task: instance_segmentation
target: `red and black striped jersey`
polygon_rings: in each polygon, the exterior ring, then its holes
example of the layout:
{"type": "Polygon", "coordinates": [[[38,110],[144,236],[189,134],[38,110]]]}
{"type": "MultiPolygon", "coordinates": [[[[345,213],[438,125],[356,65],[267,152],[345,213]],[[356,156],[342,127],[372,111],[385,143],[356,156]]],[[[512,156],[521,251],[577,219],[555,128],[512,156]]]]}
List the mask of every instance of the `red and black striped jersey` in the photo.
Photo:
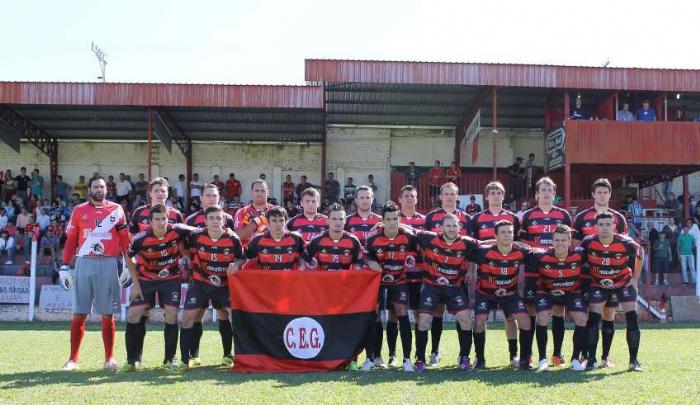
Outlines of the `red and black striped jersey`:
{"type": "Polygon", "coordinates": [[[407,283],[406,274],[408,266],[415,267],[415,261],[417,254],[417,240],[415,236],[399,228],[398,234],[393,238],[387,237],[383,232],[372,235],[367,241],[366,246],[367,258],[374,261],[378,262],[382,268],[382,276],[381,283],[386,286],[407,283]]]}
{"type": "Polygon", "coordinates": [[[212,239],[205,228],[191,234],[187,244],[192,254],[193,266],[194,270],[192,275],[193,279],[218,287],[227,287],[227,269],[229,264],[237,260],[245,258],[242,245],[237,235],[231,230],[226,229],[221,237],[216,240],[212,239]]]}
{"type": "Polygon", "coordinates": [[[303,257],[306,262],[310,264],[309,270],[317,269],[327,271],[334,271],[349,270],[354,267],[362,267],[362,247],[356,236],[344,231],[342,237],[337,241],[333,240],[327,231],[313,239],[308,243],[303,257]]]}
{"type": "MultiPolygon", "coordinates": [[[[186,218],[185,221],[186,225],[195,227],[200,228],[206,228],[206,217],[203,210],[199,210],[186,218]]],[[[232,216],[225,212],[223,213],[224,219],[224,228],[234,229],[234,221],[232,216]]]]}
{"type": "Polygon", "coordinates": [[[402,212],[399,213],[401,223],[412,227],[417,230],[425,229],[426,220],[426,216],[417,212],[416,212],[410,217],[407,216],[402,212]]]}
{"type": "MultiPolygon", "coordinates": [[[[432,232],[437,232],[441,231],[442,219],[448,214],[442,207],[429,212],[426,216],[425,225],[425,229],[432,232]]],[[[468,236],[470,231],[470,224],[471,220],[468,214],[462,210],[458,209],[453,212],[458,218],[461,225],[460,235],[464,236],[468,236]]]]}
{"type": "Polygon", "coordinates": [[[496,222],[503,220],[510,221],[514,226],[514,236],[517,239],[520,227],[520,222],[516,214],[503,208],[499,213],[495,214],[488,210],[484,210],[475,214],[471,220],[471,236],[482,241],[484,240],[495,239],[494,226],[496,222]]]}
{"type": "Polygon", "coordinates": [[[327,216],[322,214],[317,214],[311,219],[308,218],[302,213],[288,220],[286,227],[289,231],[298,232],[302,237],[305,242],[308,242],[328,229],[327,216]]]}
{"type": "MultiPolygon", "coordinates": [[[[576,216],[574,222],[574,233],[573,238],[580,241],[587,236],[593,235],[597,233],[595,226],[595,219],[599,212],[598,212],[594,206],[580,212],[576,216]]],[[[627,234],[627,223],[624,215],[612,209],[605,210],[613,214],[613,218],[616,228],[616,233],[621,234],[627,234]]]]}
{"type": "MultiPolygon", "coordinates": [[[[418,253],[414,264],[407,267],[406,274],[406,279],[407,283],[422,283],[423,276],[421,268],[423,265],[423,255],[418,253]]],[[[400,220],[402,224],[408,225],[417,230],[421,230],[425,229],[425,215],[416,212],[410,217],[407,216],[400,212],[400,220]]]]}
{"type": "Polygon", "coordinates": [[[582,280],[585,276],[582,267],[584,263],[584,256],[582,248],[578,247],[569,251],[567,257],[562,259],[557,258],[554,253],[554,248],[549,248],[544,251],[539,250],[532,253],[526,264],[526,278],[531,278],[535,284],[538,292],[552,293],[554,295],[563,295],[569,293],[581,293],[582,280]]]}
{"type": "Polygon", "coordinates": [[[305,244],[302,238],[298,233],[292,232],[285,232],[284,236],[278,241],[274,239],[269,231],[261,235],[254,237],[249,243],[246,250],[246,257],[252,261],[252,268],[267,270],[289,271],[294,270],[298,270],[298,261],[304,251],[305,244]]]}
{"type": "Polygon", "coordinates": [[[523,215],[521,222],[521,227],[519,236],[520,240],[535,248],[546,248],[551,246],[554,232],[558,224],[572,225],[571,217],[567,211],[555,206],[548,212],[542,211],[539,207],[535,207],[526,211],[523,215]]]}
{"type": "Polygon", "coordinates": [[[441,286],[461,286],[465,280],[466,265],[468,259],[472,253],[479,245],[478,241],[467,236],[460,236],[451,243],[445,241],[442,233],[437,233],[426,231],[422,231],[417,236],[418,243],[424,255],[424,276],[423,281],[429,284],[441,286]]]}
{"type": "Polygon", "coordinates": [[[168,224],[165,235],[161,238],[155,236],[152,229],[140,232],[134,236],[131,242],[129,252],[129,257],[135,257],[140,280],[168,280],[180,278],[178,261],[181,256],[181,244],[190,233],[190,231],[179,226],[173,226],[168,224]]]}
{"type": "Polygon", "coordinates": [[[526,262],[532,251],[527,246],[519,244],[513,244],[511,250],[506,254],[501,253],[496,244],[480,246],[472,256],[472,260],[477,266],[477,271],[476,292],[481,295],[496,298],[502,298],[511,296],[517,293],[519,276],[519,271],[520,265],[526,262]]]}
{"type": "Polygon", "coordinates": [[[589,273],[592,287],[613,288],[618,288],[626,286],[632,278],[635,264],[636,257],[640,248],[638,244],[632,239],[625,235],[615,234],[611,245],[604,245],[596,234],[584,238],[581,244],[586,263],[589,265],[589,273]]]}
{"type": "MultiPolygon", "coordinates": [[[[145,231],[151,228],[149,217],[149,214],[151,209],[151,205],[145,205],[137,208],[132,214],[129,227],[129,232],[132,234],[136,234],[139,232],[145,231]]],[[[178,209],[170,207],[166,207],[169,224],[183,223],[183,216],[178,209]]]]}
{"type": "Polygon", "coordinates": [[[368,217],[364,218],[358,213],[354,213],[347,218],[345,229],[348,232],[354,235],[364,247],[368,237],[371,235],[371,231],[377,223],[382,222],[382,217],[374,213],[370,213],[368,217]]]}

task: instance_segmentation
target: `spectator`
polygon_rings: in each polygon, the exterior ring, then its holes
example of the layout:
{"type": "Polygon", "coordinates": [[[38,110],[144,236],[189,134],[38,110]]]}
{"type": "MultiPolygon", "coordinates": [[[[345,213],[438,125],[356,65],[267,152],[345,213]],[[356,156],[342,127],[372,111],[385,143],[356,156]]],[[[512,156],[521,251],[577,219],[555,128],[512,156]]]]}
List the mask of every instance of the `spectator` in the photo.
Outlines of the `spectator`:
{"type": "Polygon", "coordinates": [[[523,157],[517,157],[515,163],[509,167],[509,194],[513,194],[513,202],[517,203],[520,199],[524,197],[524,176],[525,174],[523,166],[522,168],[523,157]]]}
{"type": "Polygon", "coordinates": [[[55,197],[63,200],[67,200],[70,192],[71,188],[68,184],[63,181],[63,177],[59,174],[56,178],[56,182],[54,185],[54,189],[55,197]]]}
{"type": "Polygon", "coordinates": [[[31,194],[37,196],[40,200],[43,199],[43,191],[44,179],[39,173],[39,169],[35,169],[32,174],[29,185],[30,186],[31,194]]]}
{"type": "Polygon", "coordinates": [[[675,266],[676,261],[677,243],[677,238],[680,233],[680,228],[676,225],[676,221],[674,217],[669,217],[669,224],[665,225],[662,231],[666,236],[666,240],[668,240],[671,245],[671,255],[669,259],[670,265],[675,266]]]}
{"type": "Polygon", "coordinates": [[[175,194],[180,206],[183,207],[185,203],[186,189],[185,175],[181,174],[178,177],[178,181],[174,183],[175,194]]]}
{"type": "Polygon", "coordinates": [[[109,201],[116,201],[117,187],[116,183],[114,179],[113,175],[109,175],[106,184],[106,188],[107,192],[106,197],[109,201]]]}
{"type": "Polygon", "coordinates": [[[626,122],[634,121],[634,115],[629,109],[629,102],[624,102],[621,110],[617,111],[616,118],[617,121],[621,121],[626,122]]]}
{"type": "Polygon", "coordinates": [[[40,232],[40,228],[36,221],[36,216],[29,214],[29,223],[26,224],[23,229],[23,249],[25,260],[29,259],[31,251],[31,244],[35,233],[40,232]]]}
{"type": "Polygon", "coordinates": [[[628,210],[630,213],[632,219],[632,223],[634,223],[638,228],[642,229],[642,221],[643,209],[641,205],[635,196],[628,196],[627,201],[628,199],[628,210]]]}
{"type": "Polygon", "coordinates": [[[200,203],[200,199],[202,192],[204,183],[199,180],[199,173],[194,173],[191,181],[190,182],[190,203],[195,202],[199,207],[200,203]]]}
{"type": "Polygon", "coordinates": [[[3,254],[7,255],[7,259],[4,263],[8,265],[14,264],[14,256],[16,247],[14,237],[9,234],[5,229],[0,232],[0,260],[3,254]]]}
{"type": "Polygon", "coordinates": [[[26,207],[21,207],[20,212],[17,216],[16,220],[16,224],[17,228],[23,232],[23,231],[26,226],[30,221],[30,215],[26,207]]]}
{"type": "Polygon", "coordinates": [[[525,163],[524,168],[524,172],[525,190],[533,191],[532,195],[534,195],[534,188],[536,177],[535,179],[536,174],[535,172],[536,168],[535,161],[535,154],[531,152],[528,156],[528,160],[525,163]]]}
{"type": "Polygon", "coordinates": [[[227,201],[228,202],[232,201],[236,197],[240,198],[242,188],[242,184],[239,180],[235,178],[235,174],[230,172],[229,177],[226,183],[225,189],[225,193],[227,201]]]}
{"type": "Polygon", "coordinates": [[[143,173],[138,174],[138,181],[134,184],[135,188],[134,189],[137,199],[144,203],[148,202],[147,201],[147,196],[148,184],[143,173]]]}
{"type": "Polygon", "coordinates": [[[695,262],[695,258],[693,254],[693,251],[695,247],[695,238],[689,233],[692,222],[688,221],[684,226],[682,232],[678,237],[677,242],[677,252],[680,260],[683,282],[683,284],[687,286],[689,281],[688,272],[689,271],[693,283],[696,283],[695,262]]]}
{"type": "Polygon", "coordinates": [[[124,201],[129,199],[129,195],[132,190],[132,185],[127,179],[124,173],[119,173],[119,180],[116,185],[116,202],[121,204],[123,200],[124,201]]]}
{"type": "Polygon", "coordinates": [[[355,197],[356,187],[353,183],[353,179],[352,177],[348,177],[346,183],[344,187],[344,198],[346,206],[349,206],[354,201],[355,197]]]}
{"type": "Polygon", "coordinates": [[[415,162],[411,161],[410,163],[409,161],[409,166],[406,172],[406,183],[413,186],[417,188],[420,176],[420,174],[417,169],[415,165],[415,162]]]}
{"type": "Polygon", "coordinates": [[[447,168],[445,172],[445,177],[447,182],[451,182],[459,186],[460,182],[461,172],[461,170],[457,165],[455,161],[452,161],[450,167],[447,168]]]}
{"type": "Polygon", "coordinates": [[[691,217],[692,218],[696,217],[697,211],[697,203],[694,196],[691,195],[689,198],[689,214],[691,217]]]}
{"type": "Polygon", "coordinates": [[[302,175],[300,179],[300,183],[298,184],[297,185],[295,190],[296,192],[297,201],[298,203],[301,199],[301,193],[308,188],[314,188],[318,189],[321,188],[317,186],[312,184],[307,181],[307,176],[303,175],[302,175]]]}
{"type": "Polygon", "coordinates": [[[340,193],[340,185],[338,181],[334,178],[334,174],[331,172],[329,172],[325,183],[324,198],[328,200],[329,202],[334,203],[338,201],[340,193]]]}
{"type": "Polygon", "coordinates": [[[9,219],[6,213],[6,209],[4,207],[0,207],[0,231],[4,229],[7,226],[9,219]]]}
{"type": "Polygon", "coordinates": [[[654,226],[653,222],[649,222],[648,224],[647,235],[648,233],[647,238],[652,246],[655,241],[659,239],[659,233],[654,226]]]}
{"type": "Polygon", "coordinates": [[[266,176],[265,173],[262,173],[259,175],[259,179],[264,180],[266,180],[266,176]]]}
{"type": "MultiPolygon", "coordinates": [[[[286,181],[282,184],[283,200],[284,205],[287,206],[287,203],[290,202],[294,203],[295,199],[295,185],[292,180],[292,176],[288,174],[286,177],[286,181]]],[[[302,180],[304,177],[302,175],[302,180]]]]}
{"type": "Polygon", "coordinates": [[[38,224],[41,231],[43,231],[47,229],[50,223],[51,219],[44,208],[40,208],[37,217],[37,224],[38,224]]]}
{"type": "Polygon", "coordinates": [[[431,201],[434,206],[438,206],[438,198],[441,186],[443,182],[444,176],[444,170],[440,167],[441,163],[439,160],[434,160],[434,166],[428,171],[429,185],[429,194],[431,201]]]}
{"type": "Polygon", "coordinates": [[[27,176],[25,167],[21,167],[19,176],[14,177],[17,185],[16,191],[16,195],[23,200],[26,200],[28,197],[28,189],[30,180],[29,176],[27,176]]]}
{"type": "Polygon", "coordinates": [[[15,179],[12,175],[12,171],[8,169],[5,173],[5,178],[2,187],[2,201],[6,202],[10,201],[15,194],[17,189],[17,183],[15,179]]]}
{"type": "Polygon", "coordinates": [[[478,204],[476,203],[476,199],[474,195],[470,195],[470,202],[465,208],[465,210],[468,214],[473,215],[477,213],[482,211],[482,207],[478,204]]]}
{"type": "Polygon", "coordinates": [[[570,115],[570,119],[575,120],[586,120],[590,118],[582,105],[581,95],[577,95],[575,102],[575,106],[571,108],[570,115]]]}
{"type": "Polygon", "coordinates": [[[38,251],[39,257],[39,263],[44,265],[49,264],[53,264],[55,267],[56,259],[56,252],[52,238],[54,236],[47,233],[43,235],[39,241],[38,251]]]}
{"type": "Polygon", "coordinates": [[[642,103],[642,107],[636,110],[635,114],[637,121],[657,121],[655,109],[650,108],[650,100],[646,99],[642,103]]]}
{"type": "Polygon", "coordinates": [[[663,284],[668,286],[668,274],[671,254],[672,254],[670,241],[666,240],[666,234],[662,232],[658,234],[659,239],[654,241],[652,249],[653,252],[652,257],[652,269],[655,275],[654,285],[660,285],[660,277],[663,273],[663,284]]]}
{"type": "Polygon", "coordinates": [[[525,200],[521,205],[519,210],[516,212],[516,216],[517,216],[519,220],[522,220],[524,214],[528,209],[529,207],[527,202],[525,200]]]}
{"type": "Polygon", "coordinates": [[[218,175],[214,175],[213,177],[212,184],[216,185],[219,191],[219,195],[222,196],[224,195],[224,184],[220,179],[218,175]]]}
{"type": "Polygon", "coordinates": [[[80,174],[78,182],[75,183],[73,187],[74,192],[78,194],[81,200],[85,200],[87,196],[88,191],[88,187],[84,176],[80,174]]]}

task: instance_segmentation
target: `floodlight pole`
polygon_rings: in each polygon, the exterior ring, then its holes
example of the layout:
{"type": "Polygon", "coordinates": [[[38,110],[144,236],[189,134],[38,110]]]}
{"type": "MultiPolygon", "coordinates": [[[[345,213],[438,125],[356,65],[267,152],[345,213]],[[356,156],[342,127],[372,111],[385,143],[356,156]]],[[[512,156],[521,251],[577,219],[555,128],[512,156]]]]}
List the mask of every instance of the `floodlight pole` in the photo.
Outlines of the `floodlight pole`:
{"type": "Polygon", "coordinates": [[[97,78],[102,80],[103,83],[106,82],[106,63],[107,65],[106,57],[107,55],[93,42],[91,42],[91,49],[97,58],[100,65],[101,75],[97,78]]]}

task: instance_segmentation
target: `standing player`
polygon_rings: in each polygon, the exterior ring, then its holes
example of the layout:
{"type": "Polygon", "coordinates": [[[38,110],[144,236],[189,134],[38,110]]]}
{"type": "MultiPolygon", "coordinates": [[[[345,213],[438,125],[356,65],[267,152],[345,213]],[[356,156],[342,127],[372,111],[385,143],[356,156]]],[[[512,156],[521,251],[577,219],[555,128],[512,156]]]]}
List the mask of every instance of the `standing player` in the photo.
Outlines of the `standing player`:
{"type": "Polygon", "coordinates": [[[311,240],[307,246],[304,255],[307,270],[338,271],[348,270],[362,266],[362,246],[356,236],[353,235],[344,230],[346,223],[346,214],[343,208],[337,203],[331,205],[328,220],[329,229],[311,240]]]}
{"type": "MultiPolygon", "coordinates": [[[[625,217],[620,213],[610,208],[609,203],[612,192],[612,186],[608,179],[602,178],[595,181],[592,185],[591,189],[594,205],[591,207],[578,213],[574,221],[575,243],[579,243],[587,236],[596,234],[595,219],[599,213],[607,211],[613,214],[616,231],[615,232],[619,234],[627,234],[627,225],[625,217]]],[[[615,312],[618,305],[616,297],[612,297],[605,305],[602,316],[602,348],[601,361],[598,367],[613,367],[612,359],[608,358],[615,331],[615,312]]],[[[580,353],[574,352],[572,358],[578,358],[580,353]]],[[[586,284],[584,292],[588,293],[588,287],[586,284]]]]}
{"type": "MultiPolygon", "coordinates": [[[[506,220],[512,223],[514,227],[514,237],[516,240],[520,227],[519,220],[516,214],[503,208],[503,203],[505,195],[505,187],[498,181],[494,181],[487,184],[484,191],[484,197],[487,202],[487,209],[475,214],[472,218],[471,222],[471,235],[476,239],[480,241],[490,240],[495,238],[495,225],[497,221],[506,220]]],[[[512,317],[505,320],[505,331],[507,339],[509,351],[509,356],[512,367],[519,367],[519,361],[517,349],[517,335],[518,329],[515,321],[512,317]]]]}
{"type": "Polygon", "coordinates": [[[629,352],[629,371],[641,371],[642,369],[637,357],[640,340],[640,333],[636,308],[637,293],[636,289],[641,267],[642,255],[640,246],[627,236],[615,233],[616,226],[614,220],[614,215],[608,212],[602,212],[595,217],[597,234],[586,237],[582,242],[581,246],[584,250],[589,268],[591,283],[589,302],[590,310],[587,324],[588,330],[588,362],[586,368],[591,370],[597,368],[596,354],[601,313],[607,301],[616,296],[624,311],[627,324],[627,331],[626,335],[629,352]]]}
{"type": "Polygon", "coordinates": [[[208,306],[210,299],[217,313],[224,352],[224,364],[230,366],[233,362],[231,352],[232,348],[233,336],[230,318],[230,301],[227,277],[228,272],[236,271],[244,261],[243,247],[237,235],[229,229],[224,228],[224,213],[222,208],[218,206],[210,206],[205,211],[207,228],[193,232],[189,237],[188,243],[193,255],[193,271],[186,297],[184,310],[181,325],[181,367],[184,371],[190,368],[190,354],[193,350],[194,336],[193,324],[200,319],[208,306]],[[220,316],[221,312],[225,313],[225,318],[220,316]]]}
{"type": "Polygon", "coordinates": [[[474,368],[480,371],[486,367],[485,356],[485,334],[486,322],[489,312],[493,309],[500,307],[506,317],[514,317],[519,327],[520,352],[519,363],[520,370],[532,370],[529,360],[531,354],[532,338],[531,330],[532,326],[524,301],[518,293],[518,283],[521,264],[525,263],[531,253],[529,247],[514,244],[514,224],[506,220],[500,220],[494,224],[496,244],[480,246],[472,256],[473,261],[477,266],[477,280],[475,290],[475,318],[474,341],[476,353],[476,362],[474,368]]]}
{"type": "Polygon", "coordinates": [[[274,206],[267,211],[266,216],[268,223],[268,231],[261,235],[255,236],[249,243],[246,250],[246,256],[249,261],[244,268],[284,271],[297,270],[301,267],[303,261],[301,257],[304,251],[305,244],[303,239],[298,233],[289,231],[284,228],[287,221],[287,211],[283,208],[278,206],[274,206]]]}
{"type": "Polygon", "coordinates": [[[301,193],[301,205],[303,209],[302,213],[298,214],[287,222],[286,227],[289,231],[298,232],[307,243],[316,236],[322,233],[328,229],[327,216],[318,213],[318,208],[320,200],[319,192],[313,188],[308,188],[301,193]]]}
{"type": "MultiPolygon", "coordinates": [[[[383,205],[382,215],[383,231],[368,238],[366,248],[367,252],[366,261],[371,270],[382,272],[381,286],[379,292],[379,301],[385,300],[393,306],[393,311],[397,317],[400,325],[401,340],[403,351],[403,371],[413,372],[414,368],[410,356],[412,342],[410,321],[408,316],[407,307],[409,298],[406,275],[408,267],[415,267],[415,258],[417,254],[417,240],[413,235],[399,228],[399,208],[391,200],[383,205]]],[[[382,346],[375,341],[382,340],[381,332],[374,335],[374,349],[382,346]]],[[[376,352],[367,355],[371,358],[380,357],[380,353],[376,352]]],[[[373,362],[369,362],[367,371],[371,370],[374,366],[373,362]]]]}
{"type": "MultiPolygon", "coordinates": [[[[458,187],[454,183],[448,182],[439,187],[439,198],[441,203],[441,207],[432,211],[426,215],[425,229],[434,232],[439,232],[441,228],[442,220],[446,215],[451,214],[456,216],[460,224],[460,235],[465,236],[469,234],[470,226],[470,216],[458,208],[458,187]]],[[[431,332],[431,350],[429,366],[435,367],[439,364],[440,358],[439,346],[443,327],[443,316],[445,309],[445,305],[438,305],[432,319],[431,332]]]]}
{"type": "Polygon", "coordinates": [[[85,321],[94,304],[95,312],[102,316],[102,336],[105,353],[104,370],[114,370],[118,367],[113,357],[113,348],[116,328],[113,314],[120,312],[120,283],[117,265],[117,257],[122,254],[126,260],[129,241],[126,219],[122,206],[106,200],[106,184],[103,178],[98,176],[90,179],[88,184],[89,201],[76,206],[73,211],[66,232],[67,238],[63,254],[63,264],[59,273],[62,286],[66,288],[72,287],[72,304],[73,316],[70,329],[70,358],[62,367],[62,371],[72,371],[78,368],[79,352],[85,329],[85,321]],[[68,265],[74,261],[75,275],[74,280],[68,265]]]}
{"type": "Polygon", "coordinates": [[[133,283],[130,295],[130,303],[127,313],[127,320],[125,337],[127,354],[127,363],[124,367],[124,371],[134,371],[140,369],[142,352],[145,334],[145,327],[141,321],[145,312],[155,306],[156,294],[160,305],[164,308],[165,327],[164,331],[165,351],[163,366],[172,369],[177,367],[175,356],[177,349],[178,332],[177,319],[180,302],[181,278],[179,271],[179,259],[181,255],[181,243],[189,232],[169,224],[169,210],[164,204],[155,204],[147,207],[148,213],[147,223],[150,229],[138,233],[132,239],[129,255],[137,260],[135,265],[131,259],[127,261],[133,283]]]}
{"type": "MultiPolygon", "coordinates": [[[[553,246],[543,252],[539,251],[533,254],[527,265],[534,270],[527,275],[536,274],[537,291],[536,296],[537,319],[536,334],[539,356],[538,371],[546,371],[549,367],[546,356],[547,336],[547,327],[552,309],[557,308],[563,313],[564,306],[576,325],[573,336],[574,352],[584,350],[587,343],[586,320],[586,304],[581,290],[582,280],[582,266],[584,259],[581,247],[571,251],[572,239],[571,228],[562,224],[556,227],[553,236],[553,246]]],[[[577,358],[572,360],[571,368],[577,372],[586,369],[577,358]]]]}
{"type": "MultiPolygon", "coordinates": [[[[535,183],[535,198],[538,204],[524,213],[521,221],[520,240],[527,243],[532,248],[549,248],[552,244],[552,236],[554,231],[559,224],[572,225],[571,217],[567,211],[553,205],[556,189],[556,185],[550,177],[542,177],[535,183]]],[[[563,314],[559,317],[555,312],[552,322],[552,332],[555,349],[555,353],[559,353],[559,356],[553,356],[552,362],[555,367],[564,363],[560,353],[561,343],[563,339],[565,328],[563,314]]],[[[533,277],[525,279],[524,298],[532,325],[536,324],[536,313],[535,304],[536,286],[533,277]]],[[[534,326],[532,330],[534,336],[534,326]]]]}
{"type": "Polygon", "coordinates": [[[245,247],[249,240],[255,236],[264,233],[267,227],[267,219],[265,216],[267,210],[273,206],[267,203],[268,193],[268,185],[266,181],[258,178],[251,183],[251,187],[252,203],[245,206],[236,212],[234,229],[240,238],[245,247]]]}
{"type": "Polygon", "coordinates": [[[416,347],[417,361],[415,367],[415,372],[424,372],[426,367],[425,360],[425,351],[427,344],[427,331],[433,321],[433,317],[438,305],[445,304],[449,312],[453,313],[459,325],[458,336],[460,346],[459,369],[463,371],[471,371],[472,367],[468,356],[472,345],[471,320],[468,305],[467,290],[462,287],[465,281],[465,265],[472,252],[478,247],[479,242],[467,236],[460,236],[461,222],[455,214],[446,214],[442,220],[441,231],[437,233],[425,231],[418,233],[418,242],[424,253],[425,266],[423,282],[420,296],[418,326],[416,333],[416,347]]]}

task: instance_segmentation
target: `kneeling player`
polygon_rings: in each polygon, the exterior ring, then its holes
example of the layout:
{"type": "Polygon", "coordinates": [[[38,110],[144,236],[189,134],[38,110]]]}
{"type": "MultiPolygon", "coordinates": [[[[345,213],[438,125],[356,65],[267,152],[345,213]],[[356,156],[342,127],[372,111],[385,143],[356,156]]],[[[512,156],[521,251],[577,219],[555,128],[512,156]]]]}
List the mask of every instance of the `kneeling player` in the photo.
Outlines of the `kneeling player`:
{"type": "Polygon", "coordinates": [[[191,350],[194,340],[193,326],[195,322],[207,308],[211,299],[213,308],[218,309],[217,314],[223,312],[227,315],[225,319],[219,318],[219,324],[226,363],[232,363],[232,330],[230,320],[230,302],[227,273],[236,271],[244,261],[243,249],[239,238],[232,230],[223,228],[224,217],[222,208],[215,206],[210,206],[205,211],[207,228],[194,232],[190,235],[188,244],[193,254],[194,269],[187,293],[182,320],[181,337],[181,367],[187,370],[190,366],[189,362],[191,350]]]}
{"type": "Polygon", "coordinates": [[[475,320],[474,340],[476,355],[475,369],[479,370],[485,368],[485,359],[484,354],[486,321],[491,310],[500,307],[503,311],[506,318],[513,317],[517,322],[519,329],[519,340],[520,346],[519,369],[524,370],[532,370],[529,360],[531,353],[532,338],[531,331],[531,322],[524,302],[517,292],[520,265],[526,262],[531,252],[527,246],[513,243],[514,233],[514,225],[510,221],[500,220],[495,223],[494,228],[496,244],[481,246],[474,252],[472,261],[477,265],[477,273],[475,307],[475,320]]]}
{"type": "MultiPolygon", "coordinates": [[[[537,319],[536,334],[539,356],[538,371],[546,371],[549,366],[546,356],[547,336],[547,327],[553,308],[558,308],[561,314],[564,306],[576,325],[573,336],[574,352],[585,350],[586,342],[586,306],[581,290],[581,267],[583,263],[583,255],[580,248],[576,250],[570,250],[572,240],[571,228],[562,224],[555,229],[553,236],[553,247],[543,252],[537,252],[532,255],[528,265],[528,272],[525,277],[535,278],[536,286],[536,299],[537,319]]],[[[570,367],[578,372],[585,369],[578,359],[574,359],[570,367]]],[[[556,348],[553,357],[560,357],[561,353],[556,348]]]]}

